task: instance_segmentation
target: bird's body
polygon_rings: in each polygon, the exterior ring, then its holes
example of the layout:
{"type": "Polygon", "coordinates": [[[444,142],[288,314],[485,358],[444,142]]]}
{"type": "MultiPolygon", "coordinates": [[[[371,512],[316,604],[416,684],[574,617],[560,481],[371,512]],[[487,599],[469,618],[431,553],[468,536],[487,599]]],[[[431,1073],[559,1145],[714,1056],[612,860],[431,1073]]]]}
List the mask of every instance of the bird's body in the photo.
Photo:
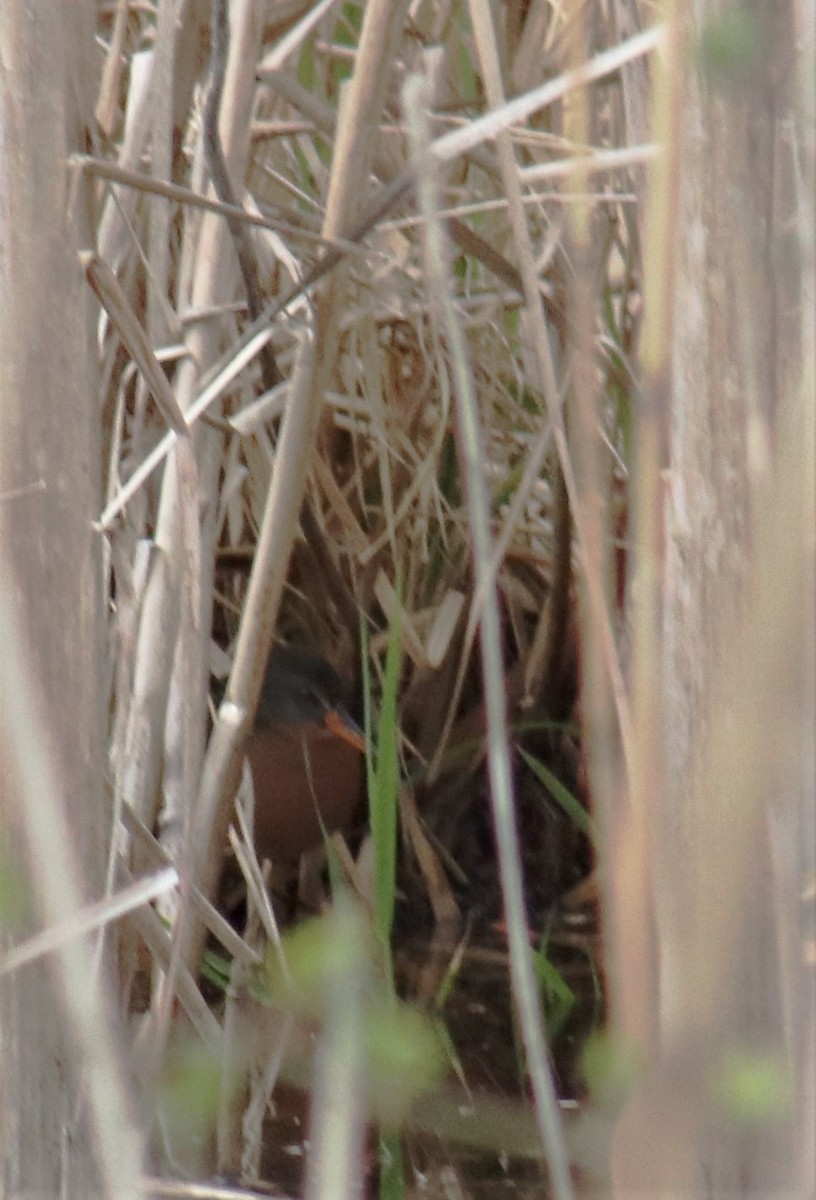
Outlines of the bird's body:
{"type": "Polygon", "coordinates": [[[255,836],[257,855],[277,861],[292,861],[321,842],[323,827],[328,833],[349,824],[360,801],[363,777],[364,736],[346,711],[347,689],[334,668],[319,654],[303,647],[277,645],[270,656],[254,726],[247,748],[255,795],[255,836]]]}

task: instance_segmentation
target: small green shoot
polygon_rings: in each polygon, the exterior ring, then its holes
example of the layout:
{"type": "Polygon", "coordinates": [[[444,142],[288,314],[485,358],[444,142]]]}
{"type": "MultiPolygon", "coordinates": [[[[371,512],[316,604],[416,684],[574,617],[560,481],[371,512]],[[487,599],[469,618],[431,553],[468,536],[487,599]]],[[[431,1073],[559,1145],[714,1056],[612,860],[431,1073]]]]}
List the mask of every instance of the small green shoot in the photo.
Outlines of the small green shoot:
{"type": "Polygon", "coordinates": [[[365,636],[363,662],[365,706],[365,728],[369,751],[367,757],[367,780],[370,821],[374,853],[374,905],[377,934],[390,962],[389,949],[395,902],[399,764],[399,730],[397,716],[397,698],[401,668],[401,647],[399,621],[394,621],[389,632],[384,681],[376,732],[374,736],[367,648],[365,636]]]}
{"type": "Polygon", "coordinates": [[[207,1049],[197,1037],[190,1033],[172,1037],[170,1041],[159,1083],[156,1104],[158,1118],[170,1148],[190,1143],[202,1144],[211,1134],[215,1126],[222,1090],[222,1064],[207,1049]]]}
{"type": "Polygon", "coordinates": [[[556,1037],[561,1030],[576,1002],[576,995],[564,979],[561,973],[548,957],[546,939],[542,939],[542,943],[533,956],[534,966],[542,998],[548,1035],[550,1039],[556,1037]]]}
{"type": "Polygon", "coordinates": [[[790,1112],[794,1101],[792,1080],[780,1054],[739,1047],[733,1047],[726,1050],[710,1068],[709,1086],[714,1098],[725,1115],[739,1125],[748,1126],[783,1117],[790,1112]]]}
{"type": "Polygon", "coordinates": [[[599,1031],[590,1035],[585,1044],[582,1056],[583,1073],[595,1103],[601,1108],[615,1110],[622,1108],[636,1082],[641,1070],[641,1055],[634,1046],[605,1031],[599,1031]]]}
{"type": "Polygon", "coordinates": [[[537,759],[520,749],[520,755],[552,797],[576,826],[595,846],[600,843],[600,833],[596,824],[580,802],[558,779],[554,774],[537,759]]]}
{"type": "Polygon", "coordinates": [[[283,938],[285,973],[278,954],[269,949],[264,976],[264,1001],[302,1018],[320,1021],[332,1002],[337,977],[349,971],[363,977],[363,1030],[369,1103],[372,1115],[389,1128],[398,1128],[416,1099],[438,1081],[445,1065],[434,1022],[419,1011],[395,998],[389,981],[383,982],[373,963],[377,954],[361,912],[348,905],[342,914],[335,910],[325,917],[303,922],[283,938]]]}

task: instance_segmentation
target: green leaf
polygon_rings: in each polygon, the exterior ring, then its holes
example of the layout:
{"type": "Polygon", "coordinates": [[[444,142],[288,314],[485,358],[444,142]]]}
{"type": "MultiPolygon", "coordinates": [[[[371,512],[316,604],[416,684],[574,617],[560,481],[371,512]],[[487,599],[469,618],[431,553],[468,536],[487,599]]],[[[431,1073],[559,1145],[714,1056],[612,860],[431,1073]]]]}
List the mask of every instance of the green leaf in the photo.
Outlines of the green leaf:
{"type": "MultiPolygon", "coordinates": [[[[364,676],[366,735],[370,750],[367,757],[369,812],[374,854],[374,899],[376,928],[383,947],[389,947],[394,913],[396,878],[398,797],[399,789],[399,731],[397,709],[397,698],[402,661],[400,628],[398,619],[391,624],[376,739],[372,738],[372,720],[368,655],[364,653],[364,676]]],[[[400,591],[397,587],[397,608],[398,612],[400,591]]]]}
{"type": "Polygon", "coordinates": [[[425,1014],[384,994],[378,1003],[373,1003],[366,1015],[365,1037],[368,1054],[368,1074],[372,1111],[384,1126],[394,1128],[400,1124],[417,1098],[438,1082],[442,1072],[443,1060],[433,1023],[425,1014]]]}
{"type": "Polygon", "coordinates": [[[724,1112],[738,1124],[752,1125],[790,1113],[794,1100],[794,1088],[788,1071],[780,1054],[746,1048],[734,1047],[726,1050],[712,1066],[709,1081],[709,1085],[715,1099],[724,1112]]]}
{"type": "Polygon", "coordinates": [[[599,845],[600,833],[597,826],[578,799],[569,791],[547,767],[523,750],[519,749],[522,758],[557,803],[581,832],[591,840],[594,845],[599,845]]]}
{"type": "Polygon", "coordinates": [[[732,6],[716,13],[707,20],[701,29],[696,48],[696,57],[702,73],[715,84],[732,84],[751,81],[759,65],[763,51],[760,23],[756,14],[743,7],[732,6]]]}
{"type": "Polygon", "coordinates": [[[405,1193],[405,1178],[401,1139],[397,1133],[385,1133],[380,1136],[378,1148],[379,1172],[379,1194],[380,1200],[401,1200],[405,1193]]]}
{"type": "Polygon", "coordinates": [[[634,1047],[619,1037],[605,1032],[598,1032],[590,1035],[585,1044],[582,1055],[583,1074],[595,1102],[602,1107],[617,1108],[625,1102],[640,1072],[640,1056],[634,1047]]]}
{"type": "Polygon", "coordinates": [[[576,1002],[575,993],[566,982],[560,972],[548,958],[545,944],[534,953],[533,961],[544,1004],[548,1034],[552,1037],[558,1033],[576,1002]]]}
{"type": "Polygon", "coordinates": [[[269,944],[260,985],[260,996],[289,1011],[317,1017],[323,1010],[326,991],[338,974],[349,971],[366,970],[369,956],[369,942],[362,919],[354,908],[348,908],[341,914],[334,909],[328,916],[302,922],[284,937],[280,949],[269,944]]]}

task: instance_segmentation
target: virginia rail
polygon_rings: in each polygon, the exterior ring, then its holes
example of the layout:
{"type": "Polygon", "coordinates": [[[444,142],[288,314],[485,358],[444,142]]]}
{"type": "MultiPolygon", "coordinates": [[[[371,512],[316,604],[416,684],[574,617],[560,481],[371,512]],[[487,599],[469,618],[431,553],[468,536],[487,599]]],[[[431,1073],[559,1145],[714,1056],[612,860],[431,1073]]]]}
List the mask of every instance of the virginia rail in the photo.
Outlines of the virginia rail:
{"type": "Polygon", "coordinates": [[[258,857],[280,862],[292,861],[321,842],[321,823],[328,833],[350,824],[362,792],[364,736],[345,708],[348,689],[334,668],[318,653],[304,647],[277,644],[272,651],[262,689],[253,731],[248,740],[247,755],[252,772],[255,797],[255,840],[258,857]]]}

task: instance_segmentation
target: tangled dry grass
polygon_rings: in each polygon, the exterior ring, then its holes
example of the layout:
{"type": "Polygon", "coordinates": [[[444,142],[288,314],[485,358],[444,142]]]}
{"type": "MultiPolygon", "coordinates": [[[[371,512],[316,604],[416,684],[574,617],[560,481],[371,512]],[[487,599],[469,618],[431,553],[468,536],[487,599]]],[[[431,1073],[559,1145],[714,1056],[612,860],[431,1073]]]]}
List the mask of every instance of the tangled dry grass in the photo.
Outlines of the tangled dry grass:
{"type": "MultiPolygon", "coordinates": [[[[648,92],[645,59],[656,37],[635,33],[636,6],[594,4],[580,10],[519,2],[500,6],[495,30],[480,9],[453,4],[193,3],[99,6],[99,43],[104,62],[98,105],[99,143],[80,165],[97,179],[98,255],[85,265],[104,306],[100,328],[104,458],[112,659],[112,760],[117,798],[142,827],[158,828],[169,853],[206,855],[184,841],[194,803],[224,833],[240,738],[218,726],[207,751],[206,678],[236,657],[227,695],[247,719],[272,635],[319,644],[341,668],[357,672],[363,627],[379,691],[389,632],[397,624],[405,658],[400,684],[403,767],[414,783],[430,785],[444,773],[449,748],[463,742],[481,760],[487,720],[474,666],[476,631],[495,583],[503,648],[489,675],[515,717],[564,722],[573,715],[577,656],[570,506],[586,585],[613,658],[626,523],[627,442],[640,314],[640,206],[648,92]],[[489,517],[490,553],[480,562],[469,501],[478,489],[489,517]],[[470,432],[457,414],[463,375],[475,405],[470,432]],[[577,488],[594,497],[594,525],[575,509],[577,488]],[[567,417],[580,378],[589,401],[567,417]],[[214,39],[214,21],[229,8],[228,31],[214,39]],[[574,432],[592,451],[574,457],[574,432]]],[[[435,854],[441,850],[455,872],[456,848],[428,840],[413,808],[402,809],[437,917],[455,908],[435,854]]],[[[219,835],[211,837],[201,887],[213,894],[219,835]]],[[[176,977],[203,1033],[215,1036],[210,1017],[176,977]]],[[[584,869],[585,857],[558,875],[550,900],[584,869]]]]}

